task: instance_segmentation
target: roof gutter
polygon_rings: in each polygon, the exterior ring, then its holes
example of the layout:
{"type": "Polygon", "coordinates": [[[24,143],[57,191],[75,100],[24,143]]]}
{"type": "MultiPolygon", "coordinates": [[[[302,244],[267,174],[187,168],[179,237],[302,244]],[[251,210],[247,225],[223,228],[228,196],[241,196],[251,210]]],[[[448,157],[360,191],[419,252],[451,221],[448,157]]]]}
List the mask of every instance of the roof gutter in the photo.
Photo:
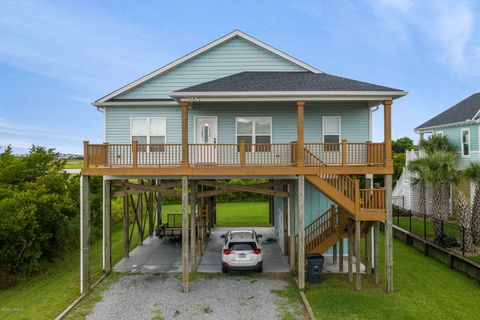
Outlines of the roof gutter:
{"type": "Polygon", "coordinates": [[[467,119],[467,120],[459,122],[452,123],[439,125],[435,126],[426,127],[418,128],[414,129],[414,132],[417,133],[427,132],[433,130],[431,129],[442,128],[451,127],[465,125],[471,124],[475,124],[480,123],[480,119],[474,120],[467,119]]]}

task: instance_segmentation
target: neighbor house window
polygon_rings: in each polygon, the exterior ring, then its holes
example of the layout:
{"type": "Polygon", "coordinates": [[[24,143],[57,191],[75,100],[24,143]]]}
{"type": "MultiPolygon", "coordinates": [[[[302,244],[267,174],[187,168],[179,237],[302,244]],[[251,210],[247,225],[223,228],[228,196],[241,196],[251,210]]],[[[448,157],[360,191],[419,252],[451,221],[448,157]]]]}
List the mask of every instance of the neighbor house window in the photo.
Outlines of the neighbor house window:
{"type": "Polygon", "coordinates": [[[470,155],[470,129],[462,129],[461,132],[461,140],[462,152],[462,156],[467,157],[470,155]]]}
{"type": "Polygon", "coordinates": [[[440,137],[443,137],[443,131],[438,131],[434,134],[440,137]]]}
{"type": "MultiPolygon", "coordinates": [[[[272,117],[236,117],[236,129],[237,143],[240,143],[240,141],[244,141],[248,144],[255,144],[255,152],[270,152],[270,145],[272,138],[272,117]]],[[[252,151],[252,149],[247,147],[248,152],[252,151]]]]}
{"type": "MultiPolygon", "coordinates": [[[[136,117],[131,119],[131,142],[136,141],[140,145],[151,145],[149,151],[163,151],[163,146],[158,145],[165,144],[166,140],[166,117],[144,118],[136,117]]],[[[146,146],[140,146],[138,151],[147,151],[146,146]]]]}

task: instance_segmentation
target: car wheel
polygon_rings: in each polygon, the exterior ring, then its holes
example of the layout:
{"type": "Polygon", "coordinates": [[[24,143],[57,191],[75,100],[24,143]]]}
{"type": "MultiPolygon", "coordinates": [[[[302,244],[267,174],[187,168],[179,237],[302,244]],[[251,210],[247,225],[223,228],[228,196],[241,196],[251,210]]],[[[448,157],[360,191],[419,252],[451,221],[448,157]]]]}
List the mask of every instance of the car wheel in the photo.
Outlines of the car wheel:
{"type": "Polygon", "coordinates": [[[258,273],[262,273],[263,271],[263,263],[259,263],[258,265],[257,263],[256,272],[258,273]]]}
{"type": "Polygon", "coordinates": [[[223,265],[222,266],[222,273],[228,273],[228,267],[227,267],[223,265]]]}

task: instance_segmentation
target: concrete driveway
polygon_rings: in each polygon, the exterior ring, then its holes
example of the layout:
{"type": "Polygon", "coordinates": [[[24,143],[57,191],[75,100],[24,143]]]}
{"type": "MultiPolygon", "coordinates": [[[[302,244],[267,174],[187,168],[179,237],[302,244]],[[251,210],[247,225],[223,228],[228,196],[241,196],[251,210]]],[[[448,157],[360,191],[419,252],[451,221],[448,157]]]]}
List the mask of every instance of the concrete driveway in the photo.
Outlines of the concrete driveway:
{"type": "MultiPolygon", "coordinates": [[[[115,265],[114,271],[125,272],[156,273],[181,272],[181,242],[155,238],[149,238],[144,241],[144,245],[136,247],[130,254],[130,258],[125,258],[115,265]]],[[[238,229],[253,229],[251,228],[214,228],[212,231],[212,238],[208,243],[205,251],[203,257],[197,257],[197,270],[200,272],[221,272],[221,254],[222,240],[220,236],[229,230],[238,229]]],[[[279,244],[276,242],[271,243],[262,243],[264,255],[264,262],[263,271],[267,273],[289,272],[288,258],[282,254],[279,244]]],[[[258,233],[263,235],[262,242],[269,238],[275,238],[273,227],[255,227],[254,230],[258,233]]]]}

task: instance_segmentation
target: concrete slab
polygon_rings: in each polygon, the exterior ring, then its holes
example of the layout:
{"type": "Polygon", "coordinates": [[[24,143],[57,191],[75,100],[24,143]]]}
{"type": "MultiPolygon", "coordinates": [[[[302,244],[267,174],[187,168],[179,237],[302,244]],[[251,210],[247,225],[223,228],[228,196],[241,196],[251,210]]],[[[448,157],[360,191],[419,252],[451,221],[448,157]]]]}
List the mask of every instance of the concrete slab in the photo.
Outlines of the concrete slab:
{"type": "MultiPolygon", "coordinates": [[[[339,267],[339,263],[334,264],[333,261],[333,255],[329,254],[328,255],[324,255],[324,265],[323,272],[326,273],[340,273],[339,267]]],[[[348,273],[348,256],[344,254],[343,263],[343,273],[348,273]]],[[[366,268],[364,264],[360,264],[360,273],[366,273],[366,268]]],[[[355,271],[355,264],[356,260],[355,257],[352,257],[353,261],[353,273],[357,273],[355,271]]]]}
{"type": "MultiPolygon", "coordinates": [[[[181,242],[156,238],[149,238],[144,241],[143,246],[139,246],[130,252],[130,258],[124,258],[114,266],[113,270],[119,272],[158,273],[174,273],[181,272],[181,242]]],[[[221,272],[221,248],[222,248],[220,236],[229,230],[246,228],[214,228],[212,231],[212,238],[208,243],[203,257],[197,257],[197,270],[200,272],[221,272]]],[[[264,272],[289,272],[288,258],[284,256],[277,241],[272,243],[262,243],[262,247],[264,252],[264,272]]],[[[268,228],[261,227],[257,228],[253,228],[258,233],[263,235],[262,242],[269,238],[275,238],[274,230],[270,227],[268,228]]]]}

